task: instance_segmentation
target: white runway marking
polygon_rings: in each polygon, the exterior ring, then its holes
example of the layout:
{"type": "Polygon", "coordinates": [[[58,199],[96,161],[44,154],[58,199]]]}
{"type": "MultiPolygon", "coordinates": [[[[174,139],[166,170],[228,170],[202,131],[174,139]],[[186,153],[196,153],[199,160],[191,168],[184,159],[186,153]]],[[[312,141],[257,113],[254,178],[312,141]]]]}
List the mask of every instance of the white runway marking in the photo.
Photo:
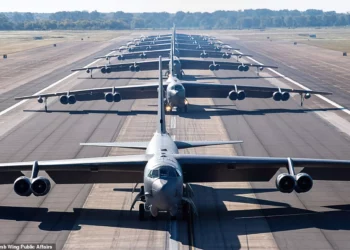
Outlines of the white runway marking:
{"type": "MultiPolygon", "coordinates": [[[[32,95],[38,95],[61,83],[62,82],[67,79],[78,73],[80,71],[76,71],[56,82],[43,89],[38,92],[32,95]]],[[[17,107],[28,101],[28,99],[24,100],[23,100],[4,110],[0,112],[0,116],[1,116],[7,113],[17,107]]],[[[101,60],[102,59],[98,59],[83,67],[88,67],[101,60]]],[[[104,56],[107,56],[115,52],[113,51],[104,56]]]]}
{"type": "MultiPolygon", "coordinates": [[[[340,105],[321,95],[317,94],[314,96],[316,96],[330,104],[344,112],[349,115],[350,115],[350,110],[340,105]]],[[[303,85],[280,73],[273,69],[267,68],[267,69],[283,78],[288,81],[296,85],[305,90],[311,91],[312,90],[303,85]]],[[[250,57],[246,57],[250,60],[257,63],[257,64],[264,65],[258,61],[250,57]]],[[[238,51],[237,51],[238,53],[242,54],[244,54],[238,51]]]]}

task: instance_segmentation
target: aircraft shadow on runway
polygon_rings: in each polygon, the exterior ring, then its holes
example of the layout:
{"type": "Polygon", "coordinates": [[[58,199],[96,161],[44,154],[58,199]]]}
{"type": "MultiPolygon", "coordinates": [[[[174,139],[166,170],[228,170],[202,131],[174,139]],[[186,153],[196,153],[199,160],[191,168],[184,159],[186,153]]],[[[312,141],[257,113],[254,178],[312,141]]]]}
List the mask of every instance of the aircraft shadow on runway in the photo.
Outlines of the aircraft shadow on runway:
{"type": "MultiPolygon", "coordinates": [[[[239,246],[239,236],[244,235],[314,228],[328,230],[350,230],[350,205],[344,205],[328,206],[329,211],[316,212],[305,209],[294,208],[285,203],[276,201],[270,201],[262,199],[246,197],[247,194],[269,193],[278,192],[276,189],[269,188],[257,189],[246,189],[214,188],[196,184],[191,184],[195,194],[194,198],[198,209],[199,216],[195,218],[195,230],[204,225],[210,225],[210,223],[225,223],[225,227],[230,226],[235,229],[230,231],[230,237],[225,237],[225,244],[239,246]],[[275,208],[259,209],[249,209],[228,211],[226,206],[227,202],[254,204],[261,205],[272,206],[275,208]],[[266,224],[267,221],[268,226],[260,226],[260,222],[266,224]],[[204,200],[199,200],[201,196],[205,198],[204,200]]],[[[46,208],[26,207],[0,206],[0,220],[4,220],[34,222],[39,222],[39,229],[46,231],[61,231],[66,230],[75,231],[80,230],[83,225],[127,228],[168,231],[168,228],[162,226],[168,219],[167,215],[163,214],[155,220],[150,218],[145,221],[138,221],[138,211],[103,209],[75,208],[72,212],[50,211],[46,208]]],[[[182,238],[186,234],[173,234],[173,239],[188,245],[188,238],[182,238]]],[[[197,242],[195,237],[195,247],[202,248],[203,240],[197,242]]],[[[131,189],[117,189],[115,190],[124,191],[131,191],[131,189]]]]}
{"type": "Polygon", "coordinates": [[[132,76],[130,77],[91,77],[93,78],[89,77],[79,77],[76,79],[92,79],[97,80],[95,79],[112,80],[121,80],[119,79],[124,80],[159,80],[159,78],[157,77],[136,77],[132,76]]]}
{"type": "MultiPolygon", "coordinates": [[[[230,105],[200,105],[190,104],[186,113],[182,112],[178,112],[174,110],[171,114],[186,118],[199,119],[209,119],[214,116],[222,116],[245,115],[247,116],[252,115],[262,115],[278,113],[297,114],[304,114],[312,112],[323,111],[332,111],[343,110],[339,108],[329,108],[307,109],[300,108],[296,109],[284,109],[280,108],[276,109],[266,109],[244,110],[238,110],[234,108],[235,106],[234,104],[230,105]]],[[[60,110],[48,109],[47,113],[68,113],[74,115],[99,114],[115,114],[120,116],[151,115],[156,115],[158,111],[148,110],[135,110],[129,111],[107,110],[60,110]]],[[[25,112],[38,112],[44,113],[47,111],[43,110],[22,110],[25,112]]]]}

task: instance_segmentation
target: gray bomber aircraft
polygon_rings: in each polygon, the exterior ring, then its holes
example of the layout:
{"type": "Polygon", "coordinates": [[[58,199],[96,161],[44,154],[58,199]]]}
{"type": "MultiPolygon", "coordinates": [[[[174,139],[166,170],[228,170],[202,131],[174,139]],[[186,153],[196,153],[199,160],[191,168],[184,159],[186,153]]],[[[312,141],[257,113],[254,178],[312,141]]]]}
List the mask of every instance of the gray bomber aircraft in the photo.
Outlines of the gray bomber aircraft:
{"type": "Polygon", "coordinates": [[[193,193],[189,183],[194,182],[260,181],[269,181],[276,173],[279,168],[284,167],[288,168],[288,173],[279,174],[276,179],[276,188],[285,194],[295,191],[299,193],[307,192],[313,187],[313,180],[311,176],[303,171],[312,170],[314,179],[330,179],[335,174],[350,169],[350,160],[311,159],[299,158],[274,157],[227,156],[183,154],[179,153],[179,149],[203,146],[241,143],[238,141],[205,141],[201,142],[179,141],[174,141],[166,131],[162,77],[162,65],[160,61],[159,69],[157,129],[150,142],[83,143],[82,145],[91,146],[114,147],[144,149],[146,153],[137,155],[57,160],[38,161],[7,163],[0,163],[1,183],[14,183],[14,191],[21,196],[28,196],[32,194],[36,196],[45,196],[50,190],[51,185],[49,179],[39,175],[41,171],[45,171],[56,184],[99,183],[144,183],[131,205],[131,210],[139,200],[139,218],[143,220],[147,211],[155,218],[160,212],[168,212],[173,218],[179,214],[182,209],[185,216],[191,209],[196,213],[195,205],[192,199],[193,193]],[[301,173],[296,173],[294,167],[305,167],[301,173]],[[24,175],[21,171],[31,171],[30,177],[24,175]],[[323,169],[330,170],[325,176],[323,169]],[[320,170],[323,174],[318,174],[320,170]]]}
{"type": "MultiPolygon", "coordinates": [[[[202,83],[183,81],[179,80],[177,76],[179,70],[176,63],[168,63],[169,68],[167,81],[164,85],[166,93],[165,106],[167,112],[171,112],[175,106],[178,111],[183,111],[187,112],[189,103],[188,98],[228,98],[233,101],[241,101],[247,98],[272,98],[276,101],[286,101],[290,99],[290,93],[296,93],[300,95],[302,106],[304,99],[308,99],[314,94],[330,95],[331,93],[327,92],[290,89],[284,88],[270,87],[250,86],[225,84],[202,83]]],[[[150,84],[97,88],[77,90],[43,94],[30,96],[16,97],[15,100],[32,99],[37,98],[39,103],[45,103],[45,109],[47,112],[47,98],[58,96],[62,105],[74,104],[78,101],[85,101],[104,100],[108,102],[120,102],[121,100],[136,99],[142,99],[157,98],[157,93],[158,83],[150,83],[150,84]]],[[[173,57],[171,52],[171,61],[173,61],[173,57]]],[[[170,61],[167,58],[166,62],[170,61]]]]}

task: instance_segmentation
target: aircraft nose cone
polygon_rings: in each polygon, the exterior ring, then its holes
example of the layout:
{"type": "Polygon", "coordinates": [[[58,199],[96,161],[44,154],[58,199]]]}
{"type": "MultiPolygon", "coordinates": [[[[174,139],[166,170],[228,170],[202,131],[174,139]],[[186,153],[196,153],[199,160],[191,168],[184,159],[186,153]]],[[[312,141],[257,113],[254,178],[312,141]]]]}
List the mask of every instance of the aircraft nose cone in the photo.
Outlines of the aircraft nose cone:
{"type": "Polygon", "coordinates": [[[153,191],[157,192],[163,189],[165,189],[163,188],[167,185],[168,181],[169,180],[162,179],[158,179],[154,181],[152,185],[152,187],[153,191]]]}

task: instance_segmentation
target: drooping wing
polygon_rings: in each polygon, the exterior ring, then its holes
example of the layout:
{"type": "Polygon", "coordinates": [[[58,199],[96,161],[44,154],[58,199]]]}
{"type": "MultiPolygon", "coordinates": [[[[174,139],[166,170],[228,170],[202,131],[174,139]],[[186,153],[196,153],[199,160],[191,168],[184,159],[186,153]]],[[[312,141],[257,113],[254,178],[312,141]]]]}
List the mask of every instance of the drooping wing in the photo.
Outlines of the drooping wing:
{"type": "Polygon", "coordinates": [[[180,58],[181,57],[196,57],[200,58],[201,54],[205,53],[210,58],[224,58],[224,55],[229,54],[227,55],[234,56],[239,56],[241,57],[246,56],[250,56],[252,55],[241,54],[237,54],[229,52],[228,53],[224,52],[215,51],[207,50],[203,50],[185,49],[178,49],[180,58]]]}
{"type": "MultiPolygon", "coordinates": [[[[146,60],[148,61],[134,62],[125,63],[117,64],[109,64],[101,66],[96,66],[83,68],[79,68],[71,70],[72,71],[86,71],[96,69],[110,69],[111,72],[119,72],[130,71],[130,66],[139,66],[139,71],[143,71],[156,70],[159,68],[159,61],[157,60],[146,60]]],[[[162,60],[163,68],[167,68],[169,63],[169,59],[164,59],[162,60]]]]}
{"type": "Polygon", "coordinates": [[[147,59],[148,58],[157,58],[160,56],[165,57],[169,57],[170,49],[165,49],[163,50],[156,50],[135,52],[119,54],[117,55],[103,56],[97,57],[94,59],[106,58],[106,59],[115,57],[119,57],[122,56],[124,60],[125,59],[127,60],[130,59],[141,59],[141,55],[145,55],[147,59]]]}
{"type": "MultiPolygon", "coordinates": [[[[184,59],[180,59],[182,69],[209,69],[209,66],[214,63],[213,61],[196,60],[184,59]]],[[[242,63],[229,62],[225,62],[219,61],[220,62],[215,61],[215,65],[216,64],[219,65],[220,69],[225,70],[238,70],[238,66],[242,65],[242,63]]],[[[279,68],[276,66],[263,65],[255,64],[245,63],[244,65],[251,67],[264,68],[279,68]]]]}
{"type": "Polygon", "coordinates": [[[203,98],[227,98],[230,91],[235,91],[237,87],[237,91],[244,91],[247,98],[271,98],[274,92],[278,92],[279,91],[283,92],[298,93],[303,93],[316,94],[329,95],[333,93],[318,91],[311,91],[291,89],[284,88],[270,87],[247,86],[235,85],[222,84],[200,83],[192,83],[182,82],[183,85],[186,91],[186,97],[203,98]]]}
{"type": "MultiPolygon", "coordinates": [[[[114,89],[114,91],[120,94],[122,100],[135,99],[140,99],[157,98],[157,93],[158,83],[149,83],[151,84],[137,85],[121,86],[100,88],[84,89],[80,90],[76,90],[61,92],[43,94],[37,95],[18,97],[14,98],[17,100],[41,98],[46,98],[65,95],[69,92],[69,95],[74,95],[77,101],[82,101],[105,100],[105,93],[112,93],[114,89]]],[[[164,87],[165,89],[167,85],[165,82],[164,87]]]]}
{"type": "MultiPolygon", "coordinates": [[[[142,182],[144,168],[151,156],[149,155],[131,155],[129,156],[122,156],[104,157],[90,158],[72,159],[58,160],[38,161],[37,163],[40,171],[45,171],[57,184],[90,183],[135,183],[142,182]]],[[[15,179],[23,175],[20,171],[31,171],[34,162],[19,162],[15,163],[0,163],[0,184],[13,183],[15,179]]]]}
{"type": "MultiPolygon", "coordinates": [[[[246,181],[269,181],[276,173],[279,168],[288,166],[288,158],[262,157],[232,156],[187,155],[183,154],[173,155],[181,165],[184,175],[184,182],[211,182],[246,181]]],[[[314,180],[350,180],[350,160],[313,159],[293,158],[292,160],[294,167],[302,167],[304,168],[302,172],[307,172],[314,180]]]]}

